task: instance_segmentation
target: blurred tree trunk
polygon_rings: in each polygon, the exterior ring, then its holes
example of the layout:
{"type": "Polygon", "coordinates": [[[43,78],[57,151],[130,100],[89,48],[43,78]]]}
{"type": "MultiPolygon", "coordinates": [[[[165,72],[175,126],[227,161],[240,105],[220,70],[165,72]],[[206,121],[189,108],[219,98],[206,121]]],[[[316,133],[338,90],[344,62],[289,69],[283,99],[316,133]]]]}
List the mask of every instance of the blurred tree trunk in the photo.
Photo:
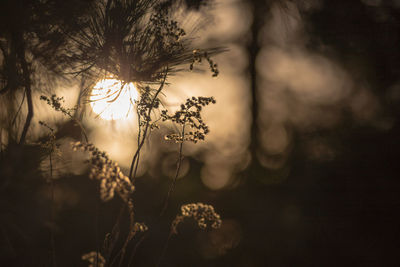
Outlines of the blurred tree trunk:
{"type": "Polygon", "coordinates": [[[251,35],[251,39],[247,46],[247,48],[249,59],[249,70],[248,68],[250,79],[251,107],[251,115],[250,138],[250,143],[249,147],[251,155],[252,160],[249,169],[259,166],[259,163],[257,159],[257,152],[259,145],[258,137],[259,129],[258,123],[260,102],[258,98],[258,76],[257,72],[256,63],[257,57],[261,49],[258,39],[259,34],[265,22],[265,19],[269,11],[271,4],[268,0],[264,1],[260,0],[249,0],[248,3],[252,11],[253,19],[250,30],[251,35]]]}
{"type": "Polygon", "coordinates": [[[21,135],[19,143],[22,144],[25,142],[27,133],[29,129],[34,113],[32,100],[31,81],[31,77],[30,79],[31,74],[29,69],[28,62],[26,61],[24,40],[23,42],[22,33],[15,33],[14,44],[12,44],[16,46],[17,55],[21,65],[22,70],[23,86],[25,88],[25,92],[27,103],[28,110],[25,122],[21,135]]]}

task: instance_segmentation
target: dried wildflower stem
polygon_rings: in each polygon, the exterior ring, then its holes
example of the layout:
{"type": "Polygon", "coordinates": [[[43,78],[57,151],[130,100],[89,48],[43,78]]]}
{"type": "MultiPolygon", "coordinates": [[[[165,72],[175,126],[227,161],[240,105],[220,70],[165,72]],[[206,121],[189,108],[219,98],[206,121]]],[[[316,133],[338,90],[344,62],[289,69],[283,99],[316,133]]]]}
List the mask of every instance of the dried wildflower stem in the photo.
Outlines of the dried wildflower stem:
{"type": "Polygon", "coordinates": [[[71,114],[71,111],[75,109],[76,108],[68,109],[63,107],[61,101],[63,101],[63,97],[57,97],[54,93],[50,98],[41,94],[40,99],[47,102],[47,104],[51,106],[54,110],[59,111],[70,118],[73,121],[80,127],[81,132],[84,137],[86,143],[88,143],[88,139],[86,131],[81,122],[75,116],[71,114]]]}
{"type": "MultiPolygon", "coordinates": [[[[129,242],[135,237],[138,232],[145,232],[149,229],[148,228],[144,223],[137,223],[139,222],[134,223],[133,214],[134,213],[130,213],[130,225],[129,232],[123,246],[119,252],[118,252],[110,266],[110,267],[113,266],[117,259],[119,258],[119,267],[122,266],[123,261],[125,256],[126,250],[127,247],[129,242]]],[[[131,257],[130,262],[132,259],[131,257]]],[[[133,210],[133,209],[134,208],[130,209],[133,210]]]]}
{"type": "MultiPolygon", "coordinates": [[[[139,149],[141,137],[141,119],[139,111],[137,111],[138,117],[138,134],[137,143],[139,149]]],[[[139,163],[140,159],[140,153],[138,153],[137,160],[135,166],[134,173],[133,177],[135,177],[132,179],[135,179],[139,163]]]]}
{"type": "Polygon", "coordinates": [[[118,267],[119,266],[121,266],[124,258],[125,257],[126,249],[131,239],[136,235],[136,231],[134,231],[134,213],[133,204],[134,203],[131,202],[127,203],[129,214],[130,224],[129,228],[129,232],[122,247],[115,257],[113,261],[110,266],[110,267],[113,266],[114,263],[119,256],[120,258],[118,267]]]}
{"type": "Polygon", "coordinates": [[[103,201],[107,201],[112,199],[116,192],[122,200],[126,203],[128,203],[135,188],[126,175],[124,175],[117,163],[109,159],[108,155],[104,152],[101,151],[92,144],[82,144],[81,142],[77,142],[72,144],[74,150],[83,150],[89,152],[89,158],[88,162],[91,166],[90,176],[89,174],[90,179],[97,179],[100,183],[100,196],[103,201]]]}
{"type": "Polygon", "coordinates": [[[48,140],[40,145],[47,150],[49,154],[49,178],[47,181],[50,185],[50,211],[49,213],[51,225],[50,226],[50,249],[52,266],[55,267],[57,266],[56,262],[55,241],[54,229],[53,227],[55,224],[55,186],[53,176],[53,160],[52,155],[55,149],[56,145],[55,143],[56,137],[54,133],[54,129],[45,123],[39,120],[39,124],[44,127],[49,131],[49,140],[48,140]]]}
{"type": "MultiPolygon", "coordinates": [[[[179,175],[180,170],[183,157],[183,138],[185,134],[185,125],[183,125],[181,134],[182,136],[182,141],[180,142],[179,149],[179,156],[177,164],[176,172],[173,180],[171,184],[168,192],[166,197],[164,201],[163,207],[159,215],[159,218],[161,218],[165,212],[168,205],[169,199],[175,187],[177,179],[179,175]]],[[[161,255],[158,262],[157,266],[159,266],[167,248],[170,240],[172,236],[172,232],[170,232],[170,233],[165,244],[164,245],[161,255]]],[[[135,246],[130,259],[129,266],[131,266],[134,256],[136,253],[137,249],[146,237],[146,235],[144,235],[138,242],[135,246]]]]}
{"type": "Polygon", "coordinates": [[[85,129],[80,121],[81,120],[79,120],[70,114],[66,114],[80,127],[81,132],[84,137],[86,143],[88,143],[89,142],[87,134],[85,129]]]}
{"type": "MultiPolygon", "coordinates": [[[[112,262],[110,266],[112,266],[115,262],[121,253],[122,254],[120,258],[119,266],[121,266],[124,255],[126,251],[126,248],[128,244],[129,240],[129,234],[122,248],[117,254],[112,262]]],[[[137,111],[138,119],[138,136],[137,140],[138,148],[139,148],[141,140],[141,122],[140,115],[139,111],[137,111]]],[[[140,158],[140,153],[138,153],[134,171],[134,177],[136,174],[140,158]]],[[[123,206],[115,224],[113,228],[113,232],[114,230],[114,229],[119,223],[120,218],[122,215],[124,206],[123,206]]],[[[133,218],[133,207],[132,209],[130,218],[131,226],[134,221],[133,218]]],[[[109,257],[110,255],[108,255],[108,259],[109,257]]],[[[111,250],[110,253],[111,254],[111,250]]]]}
{"type": "MultiPolygon", "coordinates": [[[[138,165],[138,159],[140,151],[144,144],[149,126],[151,121],[147,120],[146,124],[141,141],[134,156],[132,161],[129,175],[129,179],[133,182],[136,177],[136,172],[137,168],[135,168],[135,172],[133,176],[132,178],[132,176],[135,164],[138,165]]],[[[165,83],[168,71],[168,68],[167,68],[164,75],[163,79],[159,88],[156,92],[152,100],[152,102],[148,110],[148,112],[147,116],[150,117],[154,104],[159,94],[163,88],[165,83]]]]}
{"type": "Polygon", "coordinates": [[[85,142],[89,143],[87,142],[89,142],[86,131],[83,126],[82,124],[78,119],[71,117],[73,120],[73,121],[77,123],[81,130],[82,135],[84,136],[85,142]]]}
{"type": "Polygon", "coordinates": [[[209,226],[214,229],[217,229],[221,227],[222,222],[218,213],[216,213],[213,206],[201,203],[190,203],[192,204],[181,205],[181,214],[177,215],[172,223],[169,235],[166,241],[159,259],[157,266],[161,264],[163,258],[167,250],[169,242],[173,235],[178,233],[177,228],[180,223],[184,221],[185,218],[192,218],[196,221],[199,228],[204,230],[209,226]]]}
{"type": "Polygon", "coordinates": [[[157,266],[157,267],[161,265],[163,259],[168,247],[170,241],[173,235],[173,233],[171,230],[166,241],[164,245],[160,256],[158,262],[156,266],[157,266]]]}
{"type": "MultiPolygon", "coordinates": [[[[179,175],[180,167],[181,169],[181,164],[183,157],[183,145],[185,133],[185,123],[182,127],[182,133],[181,131],[182,141],[180,142],[179,149],[179,155],[175,176],[171,184],[165,200],[164,201],[163,209],[162,210],[160,214],[160,218],[164,214],[167,208],[170,196],[175,188],[176,182],[179,175]]],[[[161,266],[160,265],[169,245],[169,242],[173,234],[171,230],[166,241],[163,247],[157,266],[161,266]]]]}
{"type": "MultiPolygon", "coordinates": [[[[175,187],[180,170],[183,156],[183,142],[187,141],[191,141],[195,143],[200,140],[204,140],[205,135],[209,132],[208,126],[202,121],[200,114],[202,107],[211,103],[215,104],[215,99],[212,97],[192,97],[191,99],[187,99],[186,103],[181,105],[181,110],[179,110],[173,115],[169,115],[167,109],[161,112],[162,121],[170,120],[181,125],[182,127],[182,132],[177,134],[171,134],[166,136],[166,140],[175,140],[175,142],[180,143],[179,148],[179,156],[175,176],[171,184],[164,202],[163,207],[158,217],[158,221],[162,217],[166,210],[171,195],[175,187]],[[187,135],[185,129],[186,125],[195,130],[194,132],[190,131],[187,135]],[[196,109],[191,111],[191,108],[196,109]]],[[[131,266],[133,258],[137,249],[146,236],[145,234],[135,246],[130,258],[129,266],[131,266]]],[[[158,264],[160,264],[163,256],[168,246],[169,241],[173,232],[170,234],[163,248],[158,264]]]]}
{"type": "Polygon", "coordinates": [[[114,263],[119,256],[120,261],[119,259],[119,265],[118,265],[119,267],[122,266],[122,263],[125,256],[126,250],[128,244],[131,239],[132,237],[133,239],[133,234],[131,237],[130,235],[129,233],[125,241],[123,246],[119,252],[118,253],[114,260],[110,266],[110,267],[113,266],[114,263]]]}
{"type": "Polygon", "coordinates": [[[111,254],[116,243],[118,239],[120,231],[119,228],[121,219],[125,210],[125,205],[121,205],[121,208],[118,215],[115,223],[111,231],[111,233],[107,234],[104,240],[103,245],[103,251],[105,252],[106,266],[107,266],[111,256],[111,254]]]}
{"type": "Polygon", "coordinates": [[[181,131],[182,140],[179,145],[179,156],[177,164],[177,166],[174,178],[170,185],[167,195],[164,201],[163,207],[159,216],[162,217],[166,210],[168,205],[169,200],[173,191],[175,188],[176,182],[179,175],[180,170],[182,161],[183,159],[183,147],[185,132],[185,123],[182,127],[182,133],[181,131]]]}
{"type": "MultiPolygon", "coordinates": [[[[127,246],[130,240],[131,240],[130,235],[129,233],[128,235],[124,243],[124,244],[119,253],[120,256],[119,265],[118,264],[119,267],[122,266],[122,263],[125,256],[127,246]]],[[[119,256],[115,257],[115,259],[119,258],[117,257],[119,256]]],[[[132,237],[133,239],[133,236],[132,237]]]]}
{"type": "Polygon", "coordinates": [[[139,240],[134,247],[133,251],[132,251],[128,266],[132,266],[133,261],[134,257],[136,254],[136,252],[138,248],[145,239],[147,237],[148,233],[147,231],[139,240]]]}
{"type": "MultiPolygon", "coordinates": [[[[90,156],[88,161],[92,166],[90,174],[90,179],[95,179],[100,181],[99,187],[100,197],[97,202],[96,207],[95,230],[96,234],[97,254],[99,251],[98,228],[100,199],[104,201],[111,200],[116,192],[128,207],[130,214],[131,225],[130,226],[130,234],[133,227],[133,204],[131,198],[134,188],[128,177],[123,174],[117,163],[109,159],[106,153],[99,150],[92,144],[82,144],[80,141],[72,144],[74,150],[83,150],[89,152],[90,156]]],[[[128,235],[128,243],[132,235],[128,235]]],[[[120,256],[120,251],[114,260],[120,256]]],[[[97,262],[100,259],[96,258],[97,262]]],[[[124,246],[122,250],[125,250],[124,246]]]]}
{"type": "MultiPolygon", "coordinates": [[[[129,232],[123,246],[118,252],[112,261],[110,265],[107,264],[106,266],[113,266],[117,259],[120,257],[120,260],[119,265],[120,267],[124,258],[127,246],[130,241],[134,237],[138,230],[135,227],[134,220],[133,203],[130,201],[131,202],[127,203],[129,214],[130,221],[129,232]]],[[[116,235],[116,239],[112,241],[111,247],[107,248],[103,248],[108,250],[106,257],[106,263],[108,263],[111,254],[114,246],[117,241],[118,236],[120,231],[116,229],[119,228],[120,219],[122,218],[125,209],[125,205],[122,205],[121,209],[118,216],[111,233],[111,238],[114,238],[116,235]]]]}
{"type": "MultiPolygon", "coordinates": [[[[132,184],[128,177],[123,174],[117,163],[109,159],[106,153],[101,151],[91,144],[82,144],[80,141],[72,144],[74,150],[83,150],[89,152],[90,156],[88,161],[91,165],[90,178],[95,179],[100,181],[99,187],[100,197],[97,202],[96,207],[95,229],[96,233],[97,253],[99,252],[98,228],[100,199],[104,201],[111,200],[114,196],[116,192],[125,204],[127,204],[130,214],[130,218],[131,222],[130,227],[130,233],[132,232],[133,224],[133,205],[131,196],[135,188],[132,184]]],[[[120,251],[114,260],[118,258],[121,252],[120,251]]],[[[132,236],[128,235],[128,243],[132,236]]],[[[123,246],[122,252],[126,249],[123,246]]],[[[99,261],[97,257],[95,261],[99,261]]]]}
{"type": "MultiPolygon", "coordinates": [[[[97,253],[100,251],[98,239],[98,230],[99,216],[100,200],[107,201],[113,198],[115,193],[117,193],[128,207],[130,221],[129,230],[126,240],[123,246],[112,261],[111,266],[120,258],[120,265],[121,265],[125,255],[126,248],[130,240],[133,238],[137,231],[143,231],[146,227],[142,224],[138,225],[134,223],[134,211],[132,199],[132,194],[134,190],[134,187],[131,183],[128,177],[123,174],[117,163],[109,159],[106,153],[99,150],[92,144],[84,144],[80,142],[77,142],[72,144],[74,150],[81,150],[88,151],[90,155],[88,162],[92,165],[90,176],[91,179],[95,179],[100,181],[99,187],[100,197],[96,204],[95,233],[96,235],[97,253]]],[[[116,235],[114,230],[119,226],[120,217],[122,216],[124,207],[122,207],[119,215],[113,229],[112,238],[116,235]]],[[[111,248],[106,251],[107,263],[111,253],[116,241],[117,240],[112,240],[111,248]]],[[[100,259],[96,258],[92,261],[97,261],[100,259]]],[[[107,236],[104,242],[105,243],[107,242],[107,236]]]]}

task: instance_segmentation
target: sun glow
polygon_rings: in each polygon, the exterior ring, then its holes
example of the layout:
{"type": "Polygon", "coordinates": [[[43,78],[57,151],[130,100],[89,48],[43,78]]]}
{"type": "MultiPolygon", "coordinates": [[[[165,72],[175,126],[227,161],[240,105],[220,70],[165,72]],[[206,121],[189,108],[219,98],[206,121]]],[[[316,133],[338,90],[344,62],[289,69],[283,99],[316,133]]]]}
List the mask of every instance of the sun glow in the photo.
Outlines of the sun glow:
{"type": "Polygon", "coordinates": [[[133,105],[135,101],[138,97],[138,93],[133,83],[129,83],[123,84],[120,80],[114,79],[103,79],[98,82],[93,88],[90,98],[90,102],[92,110],[99,116],[103,119],[108,120],[114,120],[125,119],[131,117],[133,113],[132,111],[133,105]]]}

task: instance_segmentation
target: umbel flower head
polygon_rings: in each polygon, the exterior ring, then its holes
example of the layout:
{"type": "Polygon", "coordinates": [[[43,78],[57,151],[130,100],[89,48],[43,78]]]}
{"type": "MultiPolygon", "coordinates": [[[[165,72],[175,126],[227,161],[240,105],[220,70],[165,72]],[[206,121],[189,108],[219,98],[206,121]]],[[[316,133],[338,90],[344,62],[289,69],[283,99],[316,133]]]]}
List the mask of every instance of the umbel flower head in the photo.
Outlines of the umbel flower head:
{"type": "Polygon", "coordinates": [[[183,127],[189,126],[192,129],[188,131],[184,131],[180,134],[169,134],[165,136],[166,140],[173,140],[177,142],[190,141],[196,143],[200,140],[205,140],[205,135],[209,133],[209,127],[206,125],[201,116],[201,112],[202,108],[210,104],[210,103],[215,104],[216,102],[213,97],[193,97],[187,99],[185,103],[180,105],[180,110],[176,111],[175,114],[168,114],[168,110],[162,110],[161,115],[162,120],[165,121],[169,120],[183,127]]]}
{"type": "Polygon", "coordinates": [[[220,218],[220,215],[215,212],[213,206],[201,203],[192,203],[181,206],[181,214],[177,215],[172,223],[171,227],[171,231],[173,234],[177,234],[177,228],[180,223],[186,218],[193,218],[197,223],[200,229],[206,229],[207,225],[210,224],[212,228],[216,229],[220,227],[222,222],[220,218]]]}
{"type": "Polygon", "coordinates": [[[81,142],[77,142],[72,144],[73,150],[75,151],[79,149],[85,151],[89,152],[90,156],[88,161],[91,166],[90,175],[89,177],[100,181],[100,196],[103,201],[107,201],[113,198],[116,191],[121,198],[125,203],[129,203],[132,194],[134,190],[134,187],[128,177],[124,175],[117,163],[109,159],[108,155],[104,152],[101,151],[92,144],[85,144],[81,142]]]}

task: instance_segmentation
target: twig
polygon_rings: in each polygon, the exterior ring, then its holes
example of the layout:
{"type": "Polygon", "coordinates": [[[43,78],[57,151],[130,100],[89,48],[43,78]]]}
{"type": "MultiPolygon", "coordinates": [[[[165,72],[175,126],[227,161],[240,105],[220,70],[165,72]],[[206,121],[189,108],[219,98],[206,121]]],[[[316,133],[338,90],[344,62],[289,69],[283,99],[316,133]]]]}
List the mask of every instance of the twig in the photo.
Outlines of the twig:
{"type": "MultiPolygon", "coordinates": [[[[141,124],[140,115],[139,111],[137,111],[138,117],[138,137],[137,139],[138,143],[138,147],[140,146],[141,130],[141,124]]],[[[136,175],[140,159],[140,152],[137,157],[137,160],[135,164],[134,175],[135,178],[136,176],[136,175]]]]}
{"type": "MultiPolygon", "coordinates": [[[[182,141],[180,142],[179,151],[179,157],[176,170],[175,176],[171,184],[165,200],[164,203],[163,208],[159,216],[161,218],[165,212],[167,208],[169,200],[170,197],[175,188],[176,182],[179,175],[180,167],[181,169],[181,164],[183,157],[183,152],[182,154],[183,149],[183,145],[185,133],[185,125],[183,125],[182,128],[182,134],[181,132],[182,137],[182,141]]],[[[161,263],[166,251],[168,247],[169,242],[172,236],[172,232],[170,232],[162,250],[160,257],[158,261],[157,266],[160,266],[161,263]]]]}
{"type": "MultiPolygon", "coordinates": [[[[106,262],[106,266],[109,266],[108,263],[110,259],[111,254],[116,242],[117,242],[119,235],[119,230],[116,229],[119,228],[120,221],[123,215],[125,209],[125,205],[121,205],[121,208],[115,223],[111,231],[111,238],[109,242],[112,241],[112,243],[106,247],[105,246],[106,244],[103,245],[103,248],[106,254],[105,256],[106,262]]],[[[104,243],[106,240],[105,238],[105,240],[104,243]]]]}
{"type": "MultiPolygon", "coordinates": [[[[147,121],[146,123],[145,130],[144,128],[142,139],[132,160],[129,176],[129,178],[132,182],[136,177],[136,172],[132,178],[133,169],[141,149],[145,141],[147,133],[150,123],[150,121],[147,121]]],[[[168,68],[167,68],[164,75],[163,79],[159,88],[156,92],[153,98],[150,106],[148,112],[147,117],[149,118],[151,114],[152,109],[155,101],[156,100],[159,93],[160,93],[164,86],[168,71],[168,68]]]]}
{"type": "Polygon", "coordinates": [[[162,259],[163,259],[168,247],[169,243],[170,240],[173,234],[172,235],[172,231],[170,231],[169,235],[166,241],[162,250],[162,252],[158,261],[157,265],[156,265],[157,267],[161,265],[162,259]]]}
{"type": "Polygon", "coordinates": [[[128,208],[130,223],[129,227],[129,231],[124,243],[122,247],[118,252],[112,261],[110,265],[110,267],[112,267],[119,257],[119,267],[122,265],[124,257],[125,257],[126,249],[129,243],[136,234],[137,233],[134,227],[134,218],[133,205],[131,202],[131,205],[127,204],[128,208]]]}
{"type": "Polygon", "coordinates": [[[148,234],[148,232],[145,232],[136,244],[137,245],[135,245],[130,258],[129,265],[127,266],[132,266],[133,260],[138,248],[143,241],[144,241],[148,234]]]}
{"type": "Polygon", "coordinates": [[[183,158],[183,152],[182,154],[183,148],[184,137],[185,131],[185,125],[183,125],[182,128],[182,134],[181,132],[182,137],[182,141],[180,142],[179,149],[179,156],[177,164],[176,172],[173,180],[171,184],[170,185],[167,195],[164,201],[163,208],[159,216],[160,217],[162,217],[165,212],[168,205],[168,202],[171,195],[175,187],[176,183],[179,173],[181,167],[181,163],[183,158]]]}
{"type": "Polygon", "coordinates": [[[81,130],[81,132],[83,135],[86,142],[87,144],[88,142],[88,137],[86,131],[83,126],[81,122],[77,119],[71,116],[71,119],[75,122],[77,123],[81,130]]]}

